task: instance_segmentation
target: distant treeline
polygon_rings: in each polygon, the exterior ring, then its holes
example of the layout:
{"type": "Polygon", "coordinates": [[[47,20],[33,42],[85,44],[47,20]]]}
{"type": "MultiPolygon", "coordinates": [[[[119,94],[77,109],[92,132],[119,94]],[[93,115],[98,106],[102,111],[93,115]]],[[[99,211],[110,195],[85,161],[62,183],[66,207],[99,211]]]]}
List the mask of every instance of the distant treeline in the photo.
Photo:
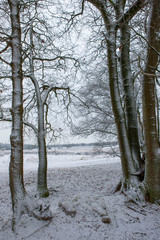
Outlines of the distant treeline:
{"type": "Polygon", "coordinates": [[[114,146],[118,144],[119,143],[115,141],[111,142],[112,141],[108,142],[104,142],[88,143],[84,143],[68,144],[60,144],[50,145],[46,147],[49,149],[59,147],[59,148],[62,147],[68,147],[66,148],[74,147],[89,146],[98,146],[102,147],[107,146],[114,146]]]}
{"type": "MultiPolygon", "coordinates": [[[[117,145],[117,142],[115,141],[113,142],[104,142],[88,143],[84,143],[68,144],[62,144],[48,145],[47,148],[48,149],[65,147],[68,148],[74,147],[91,146],[103,147],[108,146],[113,146],[117,145]]],[[[37,145],[29,144],[24,144],[24,150],[29,149],[27,150],[37,149],[38,147],[37,145]]],[[[0,143],[0,150],[10,150],[11,148],[10,144],[0,143]]]]}
{"type": "MultiPolygon", "coordinates": [[[[0,150],[10,150],[11,148],[10,144],[6,144],[0,143],[0,150]]],[[[31,149],[29,150],[36,149],[37,149],[37,146],[35,145],[29,144],[25,144],[23,148],[25,149],[23,150],[27,149],[31,149]]]]}

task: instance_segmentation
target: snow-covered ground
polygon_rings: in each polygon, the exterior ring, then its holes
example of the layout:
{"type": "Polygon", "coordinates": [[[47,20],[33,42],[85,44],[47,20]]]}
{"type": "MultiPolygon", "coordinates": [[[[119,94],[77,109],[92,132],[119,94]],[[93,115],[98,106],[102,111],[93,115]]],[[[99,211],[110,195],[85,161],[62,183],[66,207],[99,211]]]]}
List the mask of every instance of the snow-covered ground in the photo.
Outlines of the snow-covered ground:
{"type": "MultiPolygon", "coordinates": [[[[52,155],[51,150],[48,156],[48,186],[50,190],[50,194],[49,198],[43,200],[49,203],[53,216],[52,221],[45,222],[34,219],[25,215],[23,215],[15,233],[11,232],[11,222],[12,216],[10,194],[8,182],[9,151],[4,151],[0,153],[0,240],[14,240],[18,239],[41,240],[45,239],[62,240],[152,240],[156,240],[160,239],[160,206],[147,204],[137,205],[127,201],[127,199],[124,195],[116,194],[112,194],[112,191],[119,181],[121,176],[120,158],[102,154],[94,156],[90,154],[74,154],[71,150],[70,154],[64,154],[52,155]]],[[[36,193],[36,177],[38,161],[36,153],[26,152],[24,155],[24,179],[27,192],[33,197],[36,193]]]]}

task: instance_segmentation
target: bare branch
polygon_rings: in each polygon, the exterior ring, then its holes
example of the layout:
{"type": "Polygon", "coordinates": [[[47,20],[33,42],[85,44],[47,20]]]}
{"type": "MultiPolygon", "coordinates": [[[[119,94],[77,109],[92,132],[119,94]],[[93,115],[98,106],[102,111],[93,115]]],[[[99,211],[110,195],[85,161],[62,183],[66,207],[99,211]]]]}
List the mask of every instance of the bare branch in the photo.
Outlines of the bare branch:
{"type": "Polygon", "coordinates": [[[160,78],[160,75],[148,73],[146,73],[143,69],[140,64],[140,59],[139,57],[138,66],[139,67],[142,74],[146,76],[153,77],[160,78]]]}
{"type": "Polygon", "coordinates": [[[71,15],[71,17],[70,21],[73,21],[74,18],[80,15],[83,15],[84,9],[84,4],[85,0],[82,0],[82,7],[81,12],[80,12],[76,14],[71,15]]]}
{"type": "MultiPolygon", "coordinates": [[[[33,129],[33,131],[37,134],[38,133],[38,129],[32,124],[28,122],[24,121],[23,120],[23,124],[33,129]]],[[[12,119],[8,118],[0,118],[0,121],[8,122],[12,122],[12,119]]]]}
{"type": "Polygon", "coordinates": [[[151,49],[152,47],[152,51],[153,49],[160,57],[160,52],[157,51],[149,42],[143,35],[139,33],[134,29],[132,27],[132,29],[136,34],[136,35],[140,36],[144,41],[145,39],[145,41],[148,45],[151,49]]]}
{"type": "Polygon", "coordinates": [[[101,13],[103,17],[105,24],[109,25],[110,23],[110,19],[109,19],[107,10],[106,1],[104,0],[85,0],[91,3],[98,9],[99,9],[99,10],[101,13]]]}
{"type": "Polygon", "coordinates": [[[54,91],[56,93],[57,90],[65,90],[69,91],[69,87],[60,87],[50,86],[47,90],[43,100],[43,104],[47,104],[46,103],[48,96],[48,94],[52,91],[54,91]]]}
{"type": "Polygon", "coordinates": [[[12,79],[12,76],[11,76],[3,75],[5,76],[0,76],[0,79],[6,79],[7,78],[12,79]]]}
{"type": "Polygon", "coordinates": [[[10,66],[11,66],[11,63],[8,62],[1,57],[0,56],[0,60],[6,64],[10,66]]]}
{"type": "Polygon", "coordinates": [[[7,50],[10,46],[10,43],[6,43],[8,44],[4,47],[5,48],[1,50],[0,53],[1,54],[7,50]]]}
{"type": "Polygon", "coordinates": [[[77,95],[72,92],[69,93],[76,98],[84,105],[89,109],[90,106],[87,105],[86,102],[85,102],[77,96],[75,96],[77,95]]]}
{"type": "Polygon", "coordinates": [[[117,24],[117,28],[118,28],[126,22],[129,22],[136,14],[139,10],[140,10],[150,2],[150,0],[137,0],[123,15],[118,21],[117,24]]]}
{"type": "Polygon", "coordinates": [[[71,60],[75,61],[75,64],[76,62],[79,66],[79,64],[78,60],[72,57],[66,56],[58,56],[54,58],[48,58],[34,57],[33,60],[38,60],[43,62],[48,61],[46,62],[51,62],[57,60],[65,60],[63,61],[67,60],[71,60]]]}

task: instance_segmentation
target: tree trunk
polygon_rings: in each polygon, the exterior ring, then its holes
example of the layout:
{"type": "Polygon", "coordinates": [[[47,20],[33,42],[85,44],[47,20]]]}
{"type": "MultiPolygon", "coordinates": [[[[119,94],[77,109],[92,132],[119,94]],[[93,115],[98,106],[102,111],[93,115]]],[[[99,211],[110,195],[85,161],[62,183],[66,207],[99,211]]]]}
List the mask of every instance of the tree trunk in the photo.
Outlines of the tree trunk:
{"type": "MultiPolygon", "coordinates": [[[[130,143],[129,135],[127,125],[126,126],[125,114],[123,111],[120,94],[119,90],[118,75],[117,56],[116,52],[117,32],[119,26],[115,23],[111,24],[114,20],[110,18],[110,13],[108,13],[107,5],[105,1],[95,0],[87,0],[90,2],[101,12],[106,28],[107,33],[106,38],[108,53],[109,80],[110,86],[110,92],[113,112],[116,125],[120,152],[121,156],[121,160],[123,176],[123,185],[124,189],[130,188],[130,185],[136,185],[139,179],[132,174],[136,172],[137,168],[136,168],[138,164],[135,164],[135,154],[137,153],[132,154],[132,146],[130,143]]],[[[130,85],[129,88],[126,84],[125,89],[128,98],[132,97],[132,95],[128,94],[129,91],[133,91],[133,89],[130,85]]],[[[117,8],[115,4],[115,8],[120,9],[120,14],[124,7],[122,2],[117,4],[117,8]]],[[[123,59],[125,63],[124,67],[126,68],[126,58],[130,56],[126,55],[123,55],[123,59]]],[[[128,69],[123,69],[123,73],[128,74],[128,69]]],[[[131,106],[127,107],[128,112],[131,111],[131,106]]],[[[127,78],[128,81],[131,78],[127,78]]],[[[127,76],[122,76],[125,78],[127,76]]],[[[119,14],[118,20],[120,16],[119,14]]]]}
{"type": "Polygon", "coordinates": [[[11,154],[10,165],[9,169],[11,197],[12,201],[13,217],[13,228],[16,222],[17,224],[20,218],[23,213],[27,213],[30,215],[34,216],[39,219],[48,220],[52,218],[52,215],[50,211],[48,206],[46,207],[40,206],[32,199],[28,196],[26,192],[24,187],[23,176],[23,102],[22,67],[21,42],[20,12],[19,11],[20,8],[18,0],[8,0],[10,8],[10,12],[12,32],[12,84],[13,88],[12,97],[12,130],[10,140],[11,138],[11,154]]]}
{"type": "Polygon", "coordinates": [[[30,24],[30,77],[34,85],[36,94],[37,101],[38,119],[38,131],[37,135],[38,143],[38,149],[39,163],[38,167],[37,186],[37,190],[40,197],[47,197],[49,196],[49,192],[47,186],[47,154],[45,138],[44,119],[44,102],[42,101],[41,94],[38,82],[34,74],[34,70],[33,51],[34,46],[33,37],[33,30],[32,21],[30,24]]]}
{"type": "Polygon", "coordinates": [[[37,188],[38,192],[41,197],[45,197],[49,196],[49,192],[47,186],[47,155],[45,138],[44,121],[44,105],[41,101],[39,104],[38,102],[38,148],[39,160],[38,173],[38,177],[37,188]]]}
{"type": "Polygon", "coordinates": [[[17,0],[11,0],[7,2],[9,2],[11,14],[12,34],[12,84],[13,88],[12,97],[12,130],[10,139],[11,141],[11,148],[10,171],[10,186],[12,201],[13,213],[17,216],[19,209],[19,202],[25,198],[26,193],[24,188],[23,179],[23,125],[22,121],[23,111],[23,104],[22,81],[22,69],[21,46],[21,34],[19,14],[19,5],[17,0]]]}
{"type": "Polygon", "coordinates": [[[37,101],[38,119],[38,131],[37,135],[38,143],[38,153],[39,159],[37,183],[37,190],[40,197],[45,197],[49,196],[49,192],[47,186],[47,155],[45,137],[44,118],[44,104],[41,98],[40,88],[39,87],[38,82],[34,75],[34,73],[32,70],[30,75],[29,75],[35,87],[37,101]]]}
{"type": "Polygon", "coordinates": [[[159,57],[160,51],[160,0],[155,0],[151,2],[151,7],[150,18],[148,28],[148,45],[146,61],[144,76],[142,81],[143,111],[144,132],[145,146],[146,160],[145,175],[145,179],[144,183],[146,190],[146,199],[152,202],[155,202],[160,199],[160,157],[158,136],[157,127],[156,116],[155,91],[156,93],[155,79],[155,75],[159,57]]]}
{"type": "Polygon", "coordinates": [[[125,111],[126,118],[126,122],[128,133],[128,137],[132,155],[136,169],[138,170],[141,166],[141,162],[140,149],[138,133],[138,119],[137,114],[136,103],[134,93],[134,87],[131,69],[130,62],[130,32],[129,27],[127,22],[120,27],[121,35],[121,54],[120,59],[121,73],[124,92],[125,111]]]}
{"type": "MultiPolygon", "coordinates": [[[[112,106],[113,111],[115,119],[117,130],[119,145],[120,150],[122,167],[123,175],[125,181],[124,182],[133,184],[138,181],[137,180],[136,178],[132,176],[132,173],[136,172],[135,171],[135,167],[134,162],[132,157],[130,145],[128,139],[128,134],[125,119],[124,113],[122,107],[120,95],[119,90],[118,78],[117,67],[116,45],[116,33],[115,26],[110,25],[108,28],[107,40],[108,56],[109,74],[110,90],[112,106]]],[[[125,186],[125,188],[128,188],[129,184],[128,186],[125,186]]]]}

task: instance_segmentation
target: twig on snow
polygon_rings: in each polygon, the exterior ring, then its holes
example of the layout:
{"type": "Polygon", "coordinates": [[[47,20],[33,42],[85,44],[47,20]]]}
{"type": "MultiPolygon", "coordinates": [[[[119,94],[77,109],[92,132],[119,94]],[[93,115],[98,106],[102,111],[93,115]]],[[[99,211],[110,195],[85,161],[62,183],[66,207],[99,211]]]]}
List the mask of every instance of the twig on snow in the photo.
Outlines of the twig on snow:
{"type": "Polygon", "coordinates": [[[52,221],[51,219],[49,222],[45,224],[41,227],[37,229],[32,233],[26,237],[23,238],[23,240],[27,239],[34,235],[34,234],[38,232],[47,226],[49,226],[49,225],[52,221]]]}

